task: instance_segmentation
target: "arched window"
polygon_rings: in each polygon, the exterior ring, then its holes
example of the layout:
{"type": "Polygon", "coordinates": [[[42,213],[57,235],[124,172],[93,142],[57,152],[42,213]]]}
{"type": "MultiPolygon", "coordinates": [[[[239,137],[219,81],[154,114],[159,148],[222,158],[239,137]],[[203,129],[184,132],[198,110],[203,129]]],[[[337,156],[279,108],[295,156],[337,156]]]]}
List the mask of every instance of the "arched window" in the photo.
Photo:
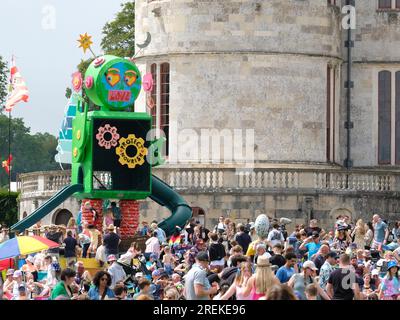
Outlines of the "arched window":
{"type": "Polygon", "coordinates": [[[392,126],[391,124],[392,120],[391,115],[391,72],[389,71],[379,71],[378,90],[378,111],[379,117],[378,132],[378,160],[379,164],[391,164],[391,130],[392,126]]]}

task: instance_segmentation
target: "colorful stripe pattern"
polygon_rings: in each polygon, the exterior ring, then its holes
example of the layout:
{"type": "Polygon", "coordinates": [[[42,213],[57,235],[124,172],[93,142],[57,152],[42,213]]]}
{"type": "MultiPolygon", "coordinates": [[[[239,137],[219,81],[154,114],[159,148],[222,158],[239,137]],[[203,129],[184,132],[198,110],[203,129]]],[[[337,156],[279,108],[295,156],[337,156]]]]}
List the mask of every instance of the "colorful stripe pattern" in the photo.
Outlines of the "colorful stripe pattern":
{"type": "Polygon", "coordinates": [[[43,250],[47,250],[51,248],[55,248],[61,246],[57,243],[42,237],[36,236],[19,236],[21,237],[16,237],[9,240],[5,242],[0,244],[0,260],[3,260],[9,258],[15,257],[21,255],[27,255],[33,253],[39,252],[43,250]]]}

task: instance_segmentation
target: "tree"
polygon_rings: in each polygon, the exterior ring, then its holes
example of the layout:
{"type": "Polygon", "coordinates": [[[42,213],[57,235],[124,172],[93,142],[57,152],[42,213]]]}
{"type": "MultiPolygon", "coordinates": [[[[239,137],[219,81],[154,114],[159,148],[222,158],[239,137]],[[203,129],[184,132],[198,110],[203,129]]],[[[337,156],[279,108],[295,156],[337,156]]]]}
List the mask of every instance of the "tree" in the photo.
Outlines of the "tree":
{"type": "MultiPolygon", "coordinates": [[[[57,170],[59,167],[58,163],[53,159],[56,153],[57,142],[57,138],[47,133],[38,133],[34,135],[30,135],[30,128],[25,127],[23,120],[19,118],[14,118],[11,122],[11,154],[13,155],[12,168],[12,180],[16,180],[16,174],[36,171],[57,170]]],[[[5,115],[0,115],[0,142],[0,161],[6,160],[8,157],[8,143],[9,139],[8,134],[8,117],[5,115]]],[[[0,167],[0,187],[2,186],[6,188],[8,187],[8,176],[4,169],[0,167]]]]}
{"type": "Polygon", "coordinates": [[[103,31],[104,36],[101,43],[102,48],[106,54],[114,55],[122,57],[133,57],[135,52],[135,5],[134,0],[123,4],[121,4],[122,10],[117,14],[115,19],[104,26],[103,31]]]}
{"type": "Polygon", "coordinates": [[[8,69],[6,63],[4,62],[2,57],[0,55],[0,106],[2,106],[4,105],[7,96],[8,90],[8,69]]]}

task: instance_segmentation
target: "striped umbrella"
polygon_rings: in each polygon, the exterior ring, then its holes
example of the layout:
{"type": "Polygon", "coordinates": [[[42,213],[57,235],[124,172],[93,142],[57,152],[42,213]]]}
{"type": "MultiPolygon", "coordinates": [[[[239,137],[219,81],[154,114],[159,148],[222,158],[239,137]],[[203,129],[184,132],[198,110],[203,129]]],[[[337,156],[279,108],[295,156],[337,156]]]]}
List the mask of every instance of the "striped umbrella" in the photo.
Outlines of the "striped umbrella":
{"type": "Polygon", "coordinates": [[[40,236],[19,236],[6,241],[0,244],[0,260],[15,257],[21,255],[27,255],[33,253],[40,252],[40,251],[58,247],[61,245],[40,236]]]}

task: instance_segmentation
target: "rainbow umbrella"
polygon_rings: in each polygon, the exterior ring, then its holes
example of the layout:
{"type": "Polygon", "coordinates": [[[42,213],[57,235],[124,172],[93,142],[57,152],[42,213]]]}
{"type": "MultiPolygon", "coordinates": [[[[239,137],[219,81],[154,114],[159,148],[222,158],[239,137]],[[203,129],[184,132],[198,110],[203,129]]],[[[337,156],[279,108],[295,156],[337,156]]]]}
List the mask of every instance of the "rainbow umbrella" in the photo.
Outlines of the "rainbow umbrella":
{"type": "Polygon", "coordinates": [[[40,236],[19,236],[6,241],[0,244],[0,260],[15,257],[21,255],[27,255],[33,253],[40,252],[40,251],[58,247],[61,245],[40,236]]]}

